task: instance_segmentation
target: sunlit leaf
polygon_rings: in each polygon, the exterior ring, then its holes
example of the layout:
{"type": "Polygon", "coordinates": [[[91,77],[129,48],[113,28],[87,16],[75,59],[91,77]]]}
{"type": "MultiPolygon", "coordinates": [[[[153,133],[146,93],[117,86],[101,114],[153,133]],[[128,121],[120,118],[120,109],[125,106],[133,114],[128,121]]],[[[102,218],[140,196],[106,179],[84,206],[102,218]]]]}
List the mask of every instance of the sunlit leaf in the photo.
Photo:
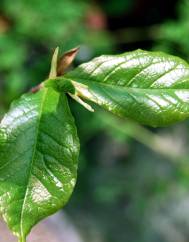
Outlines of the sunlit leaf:
{"type": "Polygon", "coordinates": [[[42,88],[38,93],[25,95],[13,103],[9,112],[3,119],[0,125],[0,210],[3,217],[14,234],[18,236],[21,242],[24,242],[26,237],[30,230],[38,221],[62,208],[68,200],[73,190],[76,181],[79,146],[76,129],[73,118],[70,112],[65,94],[59,94],[52,89],[42,88]]]}
{"type": "Polygon", "coordinates": [[[79,67],[65,75],[64,78],[71,80],[79,96],[85,98],[98,104],[104,108],[118,115],[130,118],[144,124],[155,126],[162,126],[174,123],[185,119],[189,117],[189,66],[183,59],[160,52],[151,52],[138,50],[118,55],[106,55],[98,57],[87,63],[80,65],[79,67]]]}

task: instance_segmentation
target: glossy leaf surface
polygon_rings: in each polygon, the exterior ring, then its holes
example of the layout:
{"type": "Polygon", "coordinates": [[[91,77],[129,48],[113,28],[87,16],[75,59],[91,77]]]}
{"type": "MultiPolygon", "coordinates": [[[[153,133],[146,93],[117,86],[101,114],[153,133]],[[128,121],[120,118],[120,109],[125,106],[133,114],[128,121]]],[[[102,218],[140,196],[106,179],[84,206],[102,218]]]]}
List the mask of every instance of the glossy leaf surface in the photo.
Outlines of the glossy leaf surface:
{"type": "Polygon", "coordinates": [[[76,181],[78,160],[79,146],[76,129],[72,115],[71,115],[65,94],[59,94],[52,89],[44,88],[35,94],[28,94],[23,96],[17,101],[13,103],[9,112],[3,119],[0,125],[0,208],[2,216],[7,223],[9,227],[19,238],[23,242],[30,230],[37,222],[61,208],[68,200],[73,190],[76,181]]]}
{"type": "Polygon", "coordinates": [[[189,66],[183,59],[160,52],[151,52],[138,50],[118,55],[106,55],[96,58],[89,62],[81,65],[79,67],[65,75],[64,77],[72,80],[78,94],[80,96],[96,103],[108,110],[118,115],[130,118],[144,124],[155,126],[162,126],[174,123],[185,119],[189,117],[189,66]]]}

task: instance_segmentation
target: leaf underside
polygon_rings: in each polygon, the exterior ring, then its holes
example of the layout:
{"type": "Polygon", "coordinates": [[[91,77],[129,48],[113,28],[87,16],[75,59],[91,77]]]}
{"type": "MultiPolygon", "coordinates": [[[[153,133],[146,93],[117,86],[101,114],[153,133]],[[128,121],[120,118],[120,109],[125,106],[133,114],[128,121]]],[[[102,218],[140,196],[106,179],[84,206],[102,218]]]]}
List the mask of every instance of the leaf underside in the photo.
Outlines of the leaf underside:
{"type": "Polygon", "coordinates": [[[25,238],[31,229],[38,221],[60,209],[68,200],[73,190],[76,181],[79,149],[79,143],[73,118],[70,112],[65,94],[59,94],[52,89],[44,88],[35,94],[28,94],[21,97],[18,101],[14,102],[8,114],[5,116],[0,125],[0,210],[3,217],[14,234],[18,236],[21,241],[25,241],[25,238]]]}
{"type": "Polygon", "coordinates": [[[183,59],[160,52],[153,52],[138,50],[118,55],[106,55],[96,58],[89,62],[81,65],[77,68],[65,75],[64,78],[71,80],[77,91],[80,96],[96,103],[108,110],[118,115],[133,119],[143,124],[154,126],[163,126],[183,120],[189,117],[189,65],[183,59]]]}

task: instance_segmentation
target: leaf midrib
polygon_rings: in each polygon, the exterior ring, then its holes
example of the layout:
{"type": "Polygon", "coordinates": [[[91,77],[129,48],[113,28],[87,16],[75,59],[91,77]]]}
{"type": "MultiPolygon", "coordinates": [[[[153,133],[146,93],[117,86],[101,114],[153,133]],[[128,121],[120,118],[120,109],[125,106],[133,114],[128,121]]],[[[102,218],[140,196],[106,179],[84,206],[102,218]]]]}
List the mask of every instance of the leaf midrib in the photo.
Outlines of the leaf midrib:
{"type": "MultiPolygon", "coordinates": [[[[47,95],[48,89],[45,88],[41,103],[39,110],[39,114],[38,119],[36,126],[36,133],[35,140],[33,148],[31,163],[29,170],[29,172],[27,180],[26,189],[25,189],[23,202],[21,210],[20,225],[20,235],[22,240],[24,241],[25,239],[25,234],[23,230],[23,218],[24,214],[25,206],[26,201],[28,192],[28,187],[31,175],[32,167],[33,167],[34,159],[36,152],[37,143],[39,134],[40,121],[42,116],[43,107],[45,99],[47,95]]],[[[34,93],[33,95],[35,95],[34,93]]]]}
{"type": "Polygon", "coordinates": [[[97,84],[102,85],[115,88],[121,88],[135,90],[154,91],[152,90],[156,91],[160,90],[164,90],[177,91],[175,90],[184,91],[189,91],[189,87],[187,88],[168,88],[170,87],[164,88],[166,87],[162,88],[150,88],[152,87],[146,88],[134,87],[130,87],[119,85],[106,83],[93,80],[90,80],[82,78],[78,79],[81,80],[82,81],[75,81],[75,80],[68,78],[65,76],[66,77],[62,79],[66,79],[70,81],[74,84],[73,82],[78,83],[80,83],[87,86],[87,87],[90,86],[90,82],[99,83],[97,84]],[[82,82],[83,79],[84,82],[82,82]],[[87,85],[86,83],[87,81],[87,85]]]}

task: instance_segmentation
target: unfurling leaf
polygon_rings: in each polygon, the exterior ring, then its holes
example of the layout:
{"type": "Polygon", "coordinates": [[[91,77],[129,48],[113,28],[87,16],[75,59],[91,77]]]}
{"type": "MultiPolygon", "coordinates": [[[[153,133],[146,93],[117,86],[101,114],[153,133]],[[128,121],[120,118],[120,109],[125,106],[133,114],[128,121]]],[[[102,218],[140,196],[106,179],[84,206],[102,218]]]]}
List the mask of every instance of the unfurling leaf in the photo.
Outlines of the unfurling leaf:
{"type": "Polygon", "coordinates": [[[27,235],[31,229],[38,221],[62,208],[68,200],[73,190],[76,181],[79,149],[79,144],[75,124],[69,108],[65,94],[60,94],[51,88],[42,88],[38,93],[25,95],[13,104],[9,112],[3,119],[0,125],[0,210],[3,217],[14,234],[18,236],[20,242],[24,242],[27,235]]]}
{"type": "Polygon", "coordinates": [[[66,74],[64,77],[72,81],[77,93],[83,98],[85,98],[98,104],[104,108],[118,115],[130,118],[144,124],[154,126],[162,126],[174,123],[185,119],[189,117],[189,65],[182,59],[160,52],[151,52],[139,50],[117,55],[106,55],[96,58],[89,62],[81,65],[74,70],[66,74]]]}

